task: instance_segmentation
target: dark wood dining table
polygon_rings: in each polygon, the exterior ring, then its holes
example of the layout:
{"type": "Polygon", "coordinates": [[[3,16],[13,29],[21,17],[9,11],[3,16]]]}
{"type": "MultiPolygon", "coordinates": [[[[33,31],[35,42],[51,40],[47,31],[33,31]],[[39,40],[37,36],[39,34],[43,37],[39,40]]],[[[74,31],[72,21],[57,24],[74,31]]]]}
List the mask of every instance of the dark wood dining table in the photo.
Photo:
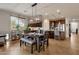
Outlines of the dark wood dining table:
{"type": "Polygon", "coordinates": [[[36,40],[37,44],[37,48],[36,46],[38,52],[40,52],[40,44],[39,37],[44,36],[44,34],[38,33],[28,33],[27,35],[31,36],[32,37],[36,40]]]}

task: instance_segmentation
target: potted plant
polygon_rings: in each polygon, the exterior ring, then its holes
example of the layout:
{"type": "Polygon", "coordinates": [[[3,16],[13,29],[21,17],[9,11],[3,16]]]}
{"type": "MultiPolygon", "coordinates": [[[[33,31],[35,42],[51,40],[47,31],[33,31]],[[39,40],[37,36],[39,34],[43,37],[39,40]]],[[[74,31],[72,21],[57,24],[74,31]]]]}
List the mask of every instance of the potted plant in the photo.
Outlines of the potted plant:
{"type": "Polygon", "coordinates": [[[19,39],[19,24],[17,24],[16,27],[17,31],[16,29],[16,39],[19,39]]]}
{"type": "Polygon", "coordinates": [[[27,26],[24,31],[24,33],[28,33],[30,30],[29,26],[27,26]]]}

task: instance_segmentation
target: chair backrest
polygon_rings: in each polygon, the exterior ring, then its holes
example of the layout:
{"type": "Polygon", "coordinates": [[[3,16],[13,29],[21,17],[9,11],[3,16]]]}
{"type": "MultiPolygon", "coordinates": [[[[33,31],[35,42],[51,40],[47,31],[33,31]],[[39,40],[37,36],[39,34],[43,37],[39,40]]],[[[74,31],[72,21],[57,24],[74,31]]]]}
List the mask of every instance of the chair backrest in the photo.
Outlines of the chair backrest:
{"type": "Polygon", "coordinates": [[[44,35],[45,40],[48,40],[48,35],[50,34],[46,31],[45,30],[44,35]]]}
{"type": "Polygon", "coordinates": [[[39,39],[39,41],[44,41],[44,36],[40,36],[39,39]]]}
{"type": "Polygon", "coordinates": [[[48,32],[46,31],[45,30],[43,34],[45,35],[41,36],[40,37],[41,42],[42,41],[45,40],[43,41],[47,40],[48,40],[48,32]]]}

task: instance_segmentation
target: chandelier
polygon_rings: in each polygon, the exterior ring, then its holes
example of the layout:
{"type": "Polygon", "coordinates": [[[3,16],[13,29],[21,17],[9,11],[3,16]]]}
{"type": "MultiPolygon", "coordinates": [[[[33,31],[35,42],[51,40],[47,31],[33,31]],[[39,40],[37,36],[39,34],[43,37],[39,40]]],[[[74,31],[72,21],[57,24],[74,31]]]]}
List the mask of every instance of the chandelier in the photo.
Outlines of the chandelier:
{"type": "Polygon", "coordinates": [[[32,16],[30,20],[31,22],[36,21],[40,20],[39,19],[38,15],[37,14],[37,3],[35,3],[31,5],[32,9],[32,16]],[[35,9],[34,10],[34,8],[35,8],[35,9]],[[35,12],[34,13],[34,11],[35,11],[35,12]]]}

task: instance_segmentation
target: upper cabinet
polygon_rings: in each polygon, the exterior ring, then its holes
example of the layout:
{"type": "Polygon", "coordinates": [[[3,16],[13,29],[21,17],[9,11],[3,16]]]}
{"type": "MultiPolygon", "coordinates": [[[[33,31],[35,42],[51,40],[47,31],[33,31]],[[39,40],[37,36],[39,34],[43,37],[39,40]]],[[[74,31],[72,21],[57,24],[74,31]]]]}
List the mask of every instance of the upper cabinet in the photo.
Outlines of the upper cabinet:
{"type": "Polygon", "coordinates": [[[60,29],[64,29],[63,28],[65,25],[65,18],[60,18],[62,19],[54,19],[49,21],[50,26],[50,30],[52,30],[56,28],[54,27],[59,27],[60,29]]]}
{"type": "Polygon", "coordinates": [[[40,23],[31,23],[30,22],[29,27],[42,27],[42,22],[38,22],[40,23]]]}

